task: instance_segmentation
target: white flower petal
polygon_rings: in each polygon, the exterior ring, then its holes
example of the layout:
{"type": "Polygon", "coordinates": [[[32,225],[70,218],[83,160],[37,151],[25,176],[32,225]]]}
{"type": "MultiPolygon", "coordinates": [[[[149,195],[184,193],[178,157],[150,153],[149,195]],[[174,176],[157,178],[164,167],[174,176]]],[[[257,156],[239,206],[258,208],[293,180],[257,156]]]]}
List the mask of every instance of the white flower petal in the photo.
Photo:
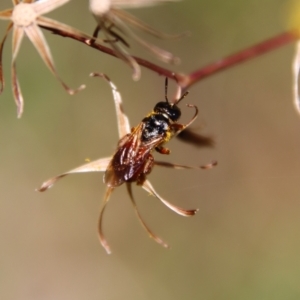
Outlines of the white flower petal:
{"type": "MultiPolygon", "coordinates": [[[[167,2],[177,2],[181,0],[111,0],[112,6],[118,8],[135,8],[142,7],[151,6],[164,3],[167,2]]],[[[99,3],[102,0],[98,0],[99,3]]]]}
{"type": "Polygon", "coordinates": [[[298,42],[296,46],[296,52],[294,57],[293,66],[292,64],[293,72],[293,90],[294,104],[296,109],[299,114],[300,112],[300,104],[299,85],[299,81],[300,63],[300,42],[298,42]]]}
{"type": "Polygon", "coordinates": [[[37,15],[41,15],[46,14],[63,5],[70,1],[71,0],[41,0],[31,4],[32,7],[37,14],[37,15]]]}

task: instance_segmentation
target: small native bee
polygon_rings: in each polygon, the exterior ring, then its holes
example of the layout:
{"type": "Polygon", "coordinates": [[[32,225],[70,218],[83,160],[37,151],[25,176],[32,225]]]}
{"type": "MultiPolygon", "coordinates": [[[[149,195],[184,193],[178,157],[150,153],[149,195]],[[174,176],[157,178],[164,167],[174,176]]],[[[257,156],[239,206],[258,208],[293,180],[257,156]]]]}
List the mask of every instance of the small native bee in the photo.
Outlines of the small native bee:
{"type": "MultiPolygon", "coordinates": [[[[152,153],[154,149],[161,154],[169,154],[170,150],[162,146],[174,136],[190,125],[197,117],[198,111],[197,107],[193,105],[187,105],[196,109],[195,115],[189,123],[185,125],[177,123],[181,115],[181,111],[177,105],[189,92],[185,92],[175,103],[170,103],[166,93],[165,97],[166,102],[158,102],[151,113],[147,116],[135,127],[119,141],[117,149],[104,175],[104,182],[110,187],[116,187],[125,182],[137,182],[138,185],[142,185],[146,179],[146,175],[150,173],[154,165],[154,159],[152,153]]],[[[168,80],[166,78],[166,92],[168,80]]]]}
{"type": "MultiPolygon", "coordinates": [[[[164,162],[154,161],[153,152],[156,151],[162,154],[169,154],[170,150],[164,146],[172,137],[178,135],[194,122],[198,114],[198,109],[195,105],[187,104],[187,106],[195,109],[194,117],[186,124],[177,123],[182,113],[177,105],[188,95],[188,91],[181,95],[181,91],[179,87],[180,96],[173,103],[169,101],[167,96],[168,82],[167,78],[165,82],[165,101],[157,103],[152,112],[147,115],[138,125],[130,130],[129,121],[123,110],[121,96],[116,87],[105,74],[92,73],[92,76],[104,77],[109,82],[113,93],[118,120],[118,126],[120,139],[118,143],[116,152],[112,157],[104,158],[94,161],[88,163],[75,169],[52,178],[42,184],[38,191],[45,191],[50,187],[59,179],[69,174],[85,172],[95,172],[104,171],[104,183],[108,186],[104,198],[104,203],[100,212],[99,223],[99,238],[102,245],[109,254],[110,248],[102,232],[102,218],[105,207],[113,190],[125,182],[128,192],[136,213],[142,225],[151,237],[158,243],[165,247],[169,246],[152,232],[143,220],[138,211],[132,192],[131,184],[135,182],[152,195],[156,197],[172,210],[181,215],[186,216],[193,216],[198,210],[194,209],[187,210],[174,205],[165,200],[156,192],[151,184],[147,179],[147,175],[151,172],[152,168],[156,165],[178,169],[194,169],[199,168],[208,169],[216,165],[216,161],[201,167],[186,166],[164,162]]],[[[211,146],[213,141],[209,138],[189,133],[184,137],[184,140],[199,146],[211,146]]]]}

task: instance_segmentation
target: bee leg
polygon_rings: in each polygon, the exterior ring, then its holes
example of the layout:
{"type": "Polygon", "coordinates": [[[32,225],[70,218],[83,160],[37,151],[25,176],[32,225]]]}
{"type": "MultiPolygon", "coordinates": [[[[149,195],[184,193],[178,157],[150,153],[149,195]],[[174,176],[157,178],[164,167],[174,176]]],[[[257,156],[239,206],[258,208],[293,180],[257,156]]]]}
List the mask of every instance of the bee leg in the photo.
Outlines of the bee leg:
{"type": "Polygon", "coordinates": [[[87,40],[87,44],[89,45],[93,45],[95,43],[98,36],[100,29],[101,31],[101,26],[99,25],[97,25],[94,31],[92,37],[94,38],[87,40]]]}
{"type": "Polygon", "coordinates": [[[97,38],[99,33],[101,29],[101,26],[99,25],[97,25],[93,33],[93,38],[96,39],[97,38]]]}
{"type": "Polygon", "coordinates": [[[217,161],[213,161],[209,163],[201,166],[201,169],[207,170],[211,169],[216,166],[217,166],[218,162],[217,161]]]}
{"type": "Polygon", "coordinates": [[[105,42],[109,42],[110,43],[114,42],[114,43],[119,41],[125,46],[129,48],[130,48],[130,45],[126,42],[124,38],[122,38],[119,34],[114,31],[113,30],[114,24],[111,24],[107,29],[108,33],[113,37],[115,38],[112,40],[105,40],[105,42]]]}
{"type": "Polygon", "coordinates": [[[131,183],[127,183],[127,190],[134,208],[136,214],[142,226],[146,231],[149,235],[149,237],[165,248],[169,248],[169,245],[163,241],[163,240],[154,234],[144,221],[141,216],[139,212],[135,201],[133,196],[131,183]]]}
{"type": "Polygon", "coordinates": [[[186,126],[182,124],[176,123],[170,125],[171,129],[175,135],[176,135],[181,132],[181,131],[185,129],[186,126]]]}
{"type": "Polygon", "coordinates": [[[156,147],[155,150],[161,154],[168,154],[166,155],[170,154],[170,150],[167,148],[160,146],[156,147]]]}
{"type": "Polygon", "coordinates": [[[173,134],[176,135],[180,134],[180,132],[181,132],[192,124],[196,119],[198,115],[198,110],[197,106],[191,104],[187,104],[187,107],[193,108],[195,109],[195,113],[191,120],[186,124],[182,124],[176,123],[170,125],[171,129],[173,130],[173,134]]]}
{"type": "Polygon", "coordinates": [[[154,163],[155,165],[169,168],[178,169],[204,169],[206,170],[211,169],[216,166],[217,166],[218,162],[214,160],[209,163],[204,165],[198,166],[190,166],[178,164],[166,162],[160,161],[155,161],[154,163]]]}
{"type": "Polygon", "coordinates": [[[144,166],[143,174],[144,173],[146,175],[150,174],[151,171],[154,165],[154,157],[151,155],[150,154],[144,166]]]}

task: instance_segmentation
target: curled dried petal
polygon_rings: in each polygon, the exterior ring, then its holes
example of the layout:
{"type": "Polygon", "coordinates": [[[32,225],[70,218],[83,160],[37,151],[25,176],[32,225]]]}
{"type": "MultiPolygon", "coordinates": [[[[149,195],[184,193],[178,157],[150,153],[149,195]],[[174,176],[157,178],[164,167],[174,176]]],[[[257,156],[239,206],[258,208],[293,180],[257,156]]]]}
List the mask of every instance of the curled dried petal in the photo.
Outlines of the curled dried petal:
{"type": "Polygon", "coordinates": [[[123,104],[121,95],[116,86],[109,78],[108,76],[102,73],[91,73],[90,76],[95,77],[101,77],[105,79],[109,84],[112,90],[115,106],[117,118],[118,128],[119,137],[120,139],[130,132],[130,125],[129,120],[127,116],[124,112],[123,104]]]}
{"type": "Polygon", "coordinates": [[[104,36],[111,46],[114,51],[115,51],[117,56],[126,63],[132,68],[133,72],[132,76],[133,80],[137,81],[140,79],[141,73],[140,67],[138,63],[136,61],[122,46],[115,42],[114,41],[110,42],[110,34],[109,30],[105,27],[103,27],[104,36]]]}
{"type": "Polygon", "coordinates": [[[93,37],[73,27],[47,17],[43,16],[39,16],[36,21],[39,26],[51,29],[55,31],[60,31],[60,30],[66,33],[66,34],[73,35],[86,39],[88,41],[92,39],[93,39],[93,37]]]}
{"type": "Polygon", "coordinates": [[[111,159],[111,157],[106,157],[108,158],[102,158],[88,163],[76,168],[64,173],[51,178],[43,183],[40,188],[36,190],[42,192],[52,187],[55,182],[61,178],[62,178],[68,175],[77,173],[96,172],[104,172],[106,169],[111,159]]]}
{"type": "Polygon", "coordinates": [[[24,29],[28,37],[34,45],[40,55],[47,66],[54,75],[60,82],[66,91],[71,95],[75,94],[86,87],[83,85],[78,88],[74,90],[68,87],[62,80],[57,73],[54,64],[51,54],[50,49],[44,37],[44,36],[38,26],[33,25],[25,28],[24,29]]]}
{"type": "Polygon", "coordinates": [[[143,189],[144,189],[149,193],[159,199],[162,203],[175,212],[180,215],[185,216],[191,216],[195,215],[198,210],[199,209],[194,209],[188,210],[181,208],[170,203],[166,200],[161,197],[155,190],[149,180],[146,180],[142,185],[143,189]]]}
{"type": "Polygon", "coordinates": [[[109,245],[104,236],[102,230],[102,220],[104,211],[107,204],[110,198],[110,196],[113,190],[113,188],[108,187],[106,190],[105,195],[103,201],[102,207],[100,211],[99,219],[98,224],[98,234],[99,240],[101,244],[104,248],[106,250],[107,254],[111,254],[111,251],[109,245]]]}
{"type": "Polygon", "coordinates": [[[105,37],[105,41],[109,43],[114,51],[115,51],[117,56],[129,65],[133,70],[133,79],[137,81],[140,77],[140,67],[132,56],[122,47],[121,43],[126,46],[129,46],[126,40],[118,34],[120,33],[126,36],[130,36],[143,47],[161,60],[168,63],[179,63],[180,59],[171,53],[160,48],[155,45],[148,42],[141,38],[130,29],[134,27],[154,36],[163,39],[178,39],[188,34],[186,33],[175,35],[168,35],[156,30],[133,16],[119,9],[120,8],[132,8],[142,6],[147,6],[172,1],[172,0],[123,0],[119,1],[109,0],[90,0],[90,9],[98,24],[95,32],[95,38],[100,28],[103,32],[105,37]],[[120,32],[117,33],[113,30],[116,29],[120,32]]]}
{"type": "Polygon", "coordinates": [[[130,29],[121,19],[116,17],[112,14],[111,18],[113,19],[114,24],[116,24],[118,28],[122,28],[123,31],[130,36],[135,40],[142,46],[147,50],[151,52],[161,60],[167,63],[177,64],[180,63],[180,59],[171,53],[156,46],[150,43],[149,43],[141,38],[130,29]]]}
{"type": "Polygon", "coordinates": [[[13,33],[12,44],[12,64],[13,64],[18,54],[20,47],[22,41],[24,36],[24,30],[22,28],[18,27],[14,27],[13,33]]]}
{"type": "Polygon", "coordinates": [[[163,39],[177,40],[182,38],[190,34],[189,32],[185,32],[180,34],[173,34],[175,35],[165,33],[157,30],[145,23],[139,19],[128,13],[123,10],[115,9],[112,8],[113,13],[116,15],[124,21],[132,25],[133,26],[138,28],[158,38],[163,39]]]}
{"type": "Polygon", "coordinates": [[[17,106],[17,117],[20,118],[21,118],[24,108],[24,101],[21,90],[20,85],[18,81],[16,70],[16,65],[13,61],[12,67],[12,71],[11,69],[12,75],[11,73],[12,79],[12,88],[15,102],[17,106]]]}
{"type": "Polygon", "coordinates": [[[13,24],[14,23],[10,22],[7,28],[4,36],[1,42],[0,47],[0,95],[3,92],[5,81],[4,82],[3,67],[2,59],[3,49],[4,45],[8,34],[13,26],[13,24]]]}
{"type": "Polygon", "coordinates": [[[149,237],[165,248],[169,248],[169,245],[151,231],[151,230],[143,220],[139,212],[135,201],[132,192],[132,188],[131,183],[127,183],[127,189],[132,203],[136,214],[138,218],[143,227],[149,235],[149,237]]]}
{"type": "Polygon", "coordinates": [[[12,87],[15,103],[16,101],[17,109],[17,116],[19,119],[22,115],[24,107],[24,102],[20,86],[18,80],[16,70],[16,66],[15,61],[19,51],[20,47],[22,41],[24,36],[24,32],[22,28],[16,27],[15,27],[13,31],[12,46],[12,67],[11,71],[12,81],[12,87]]]}

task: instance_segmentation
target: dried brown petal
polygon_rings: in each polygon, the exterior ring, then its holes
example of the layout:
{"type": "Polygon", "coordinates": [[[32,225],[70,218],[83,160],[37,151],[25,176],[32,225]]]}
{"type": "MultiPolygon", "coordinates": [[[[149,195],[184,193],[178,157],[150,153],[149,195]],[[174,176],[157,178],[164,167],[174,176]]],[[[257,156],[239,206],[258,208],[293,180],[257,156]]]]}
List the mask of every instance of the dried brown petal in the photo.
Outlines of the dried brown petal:
{"type": "Polygon", "coordinates": [[[158,30],[157,30],[131,14],[127,13],[126,11],[112,8],[113,13],[116,15],[125,22],[137,28],[150,34],[155,37],[162,39],[178,40],[188,35],[190,34],[186,32],[180,34],[176,34],[172,35],[173,34],[167,34],[158,30]]]}
{"type": "Polygon", "coordinates": [[[76,168],[64,173],[49,179],[42,184],[40,188],[36,190],[42,192],[52,187],[55,182],[59,179],[71,174],[79,173],[94,172],[104,172],[106,169],[111,159],[111,157],[105,157],[107,158],[102,158],[88,163],[76,168]]]}
{"type": "Polygon", "coordinates": [[[12,62],[13,64],[18,54],[20,47],[22,41],[24,36],[24,31],[22,28],[15,26],[14,27],[13,31],[12,46],[12,62]]]}
{"type": "Polygon", "coordinates": [[[142,185],[143,189],[144,189],[149,193],[159,199],[162,203],[175,212],[180,215],[185,216],[191,216],[195,215],[198,210],[199,209],[194,209],[188,210],[181,208],[170,203],[166,200],[161,197],[155,190],[149,180],[146,180],[142,185]]]}
{"type": "Polygon", "coordinates": [[[54,75],[60,82],[66,91],[71,95],[72,95],[83,89],[85,86],[83,85],[79,87],[80,88],[74,90],[68,87],[62,80],[57,73],[54,64],[51,54],[50,50],[42,32],[39,27],[35,25],[30,25],[32,26],[25,27],[24,30],[26,34],[31,41],[34,45],[40,55],[47,66],[54,75]]]}
{"type": "Polygon", "coordinates": [[[167,63],[177,64],[181,61],[180,60],[179,58],[174,56],[173,54],[158,47],[152,44],[147,42],[141,38],[130,29],[120,18],[116,17],[114,17],[113,10],[111,10],[113,11],[108,13],[111,14],[111,18],[113,22],[118,28],[122,28],[122,29],[126,34],[130,36],[135,40],[142,46],[147,50],[151,52],[161,60],[167,63]]]}
{"type": "Polygon", "coordinates": [[[11,73],[12,79],[12,88],[15,102],[17,106],[17,116],[19,119],[22,115],[24,108],[24,102],[20,86],[17,78],[16,69],[16,65],[13,61],[12,67],[12,71],[11,69],[12,75],[11,73]]]}
{"type": "Polygon", "coordinates": [[[117,118],[118,128],[119,137],[120,139],[130,132],[130,125],[129,120],[127,116],[124,111],[121,94],[120,93],[114,83],[110,80],[108,76],[102,73],[91,73],[90,76],[95,77],[101,77],[105,79],[109,84],[112,90],[115,106],[117,118]]]}
{"type": "Polygon", "coordinates": [[[1,11],[0,14],[0,19],[6,20],[10,20],[11,18],[12,13],[13,9],[6,9],[8,10],[1,11]]]}
{"type": "Polygon", "coordinates": [[[104,248],[106,250],[107,254],[111,254],[111,251],[107,241],[106,240],[103,234],[102,229],[102,219],[105,208],[110,198],[110,196],[113,190],[113,188],[108,187],[106,190],[103,202],[102,207],[100,211],[99,219],[98,224],[98,234],[99,240],[101,244],[104,248]]]}
{"type": "Polygon", "coordinates": [[[2,59],[3,49],[4,45],[8,34],[13,26],[13,24],[14,23],[10,22],[7,28],[4,36],[1,42],[0,47],[0,95],[3,92],[5,81],[4,82],[3,67],[2,59]]]}
{"type": "Polygon", "coordinates": [[[160,48],[144,40],[134,33],[127,24],[128,24],[152,35],[159,38],[176,39],[186,35],[186,33],[177,35],[171,35],[165,34],[154,29],[148,25],[129,14],[119,9],[120,8],[130,8],[142,6],[147,6],[165,2],[168,1],[156,0],[143,0],[139,1],[135,0],[120,1],[106,0],[90,0],[90,10],[97,21],[98,25],[95,31],[95,37],[100,28],[102,30],[105,37],[105,41],[109,42],[112,48],[116,53],[116,55],[130,66],[133,70],[133,80],[139,80],[141,71],[139,66],[133,57],[122,47],[121,43],[126,46],[128,46],[127,41],[113,30],[116,29],[124,35],[132,37],[135,40],[142,46],[151,52],[161,60],[168,63],[179,63],[180,60],[171,53],[160,48]]]}
{"type": "Polygon", "coordinates": [[[11,71],[12,81],[12,87],[15,103],[16,101],[17,109],[17,115],[19,119],[22,115],[24,107],[24,102],[22,94],[18,80],[16,71],[16,67],[15,60],[19,51],[20,45],[24,36],[24,32],[22,28],[18,27],[14,27],[13,33],[12,44],[12,67],[11,71]]]}
{"type": "MultiPolygon", "coordinates": [[[[22,3],[32,3],[36,0],[23,0],[22,3]]],[[[43,2],[43,1],[39,1],[42,2],[43,2]]],[[[50,2],[49,0],[48,2],[50,2]]],[[[45,2],[46,1],[44,1],[44,2],[45,2]]]]}
{"type": "MultiPolygon", "coordinates": [[[[119,44],[113,41],[114,42],[109,42],[112,48],[116,53],[117,56],[131,67],[133,71],[132,78],[136,81],[140,79],[141,73],[140,67],[139,65],[133,57],[119,44]]],[[[103,27],[103,29],[104,35],[106,40],[110,41],[110,32],[105,28],[107,27],[103,27]]]]}
{"type": "Polygon", "coordinates": [[[73,27],[47,17],[43,16],[39,16],[36,21],[38,25],[44,27],[49,28],[55,30],[59,30],[63,31],[68,34],[78,36],[87,40],[90,40],[94,38],[91,36],[73,27]]]}
{"type": "Polygon", "coordinates": [[[163,240],[153,233],[143,220],[139,212],[135,201],[132,192],[132,185],[131,183],[127,183],[127,189],[136,214],[139,220],[143,227],[147,232],[149,234],[150,238],[154,239],[156,242],[165,248],[169,248],[169,245],[163,241],[163,240]]]}

